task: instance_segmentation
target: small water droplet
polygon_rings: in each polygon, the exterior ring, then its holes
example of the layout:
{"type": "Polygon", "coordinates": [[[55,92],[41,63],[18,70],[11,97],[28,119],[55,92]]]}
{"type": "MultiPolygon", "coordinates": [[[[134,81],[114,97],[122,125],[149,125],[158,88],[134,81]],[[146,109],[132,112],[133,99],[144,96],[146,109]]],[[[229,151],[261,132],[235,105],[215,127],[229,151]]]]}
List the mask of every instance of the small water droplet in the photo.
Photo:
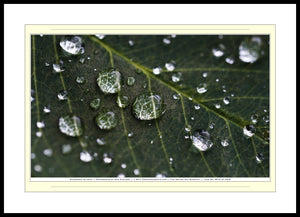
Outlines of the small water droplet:
{"type": "Polygon", "coordinates": [[[153,74],[158,75],[161,73],[162,69],[160,66],[157,66],[153,68],[153,74]]]}
{"type": "Polygon", "coordinates": [[[43,169],[41,165],[37,164],[35,165],[34,166],[34,170],[37,172],[42,172],[43,169]]]}
{"type": "Polygon", "coordinates": [[[180,99],[180,96],[177,94],[173,94],[172,96],[174,100],[176,100],[180,99]]]}
{"type": "Polygon", "coordinates": [[[84,162],[90,162],[94,159],[92,155],[88,152],[86,151],[82,151],[80,154],[80,160],[84,162]]]}
{"type": "Polygon", "coordinates": [[[130,101],[129,102],[129,98],[127,96],[123,95],[118,95],[117,100],[117,104],[120,108],[124,108],[128,106],[130,101]]]}
{"type": "Polygon", "coordinates": [[[120,175],[119,173],[117,177],[120,178],[125,178],[125,175],[122,173],[120,173],[120,175]]]}
{"type": "Polygon", "coordinates": [[[194,120],[196,119],[193,117],[191,117],[192,122],[194,120]]]}
{"type": "Polygon", "coordinates": [[[111,94],[119,92],[121,88],[121,85],[123,77],[121,73],[119,71],[112,69],[107,71],[107,70],[100,72],[97,79],[97,83],[100,88],[101,91],[105,94],[111,94]]]}
{"type": "Polygon", "coordinates": [[[43,149],[43,154],[48,157],[51,157],[53,153],[53,150],[49,148],[44,150],[43,149]]]}
{"type": "Polygon", "coordinates": [[[223,35],[219,35],[218,37],[219,39],[223,39],[223,35]]]}
{"type": "Polygon", "coordinates": [[[42,122],[37,122],[36,125],[38,128],[44,128],[45,126],[45,125],[44,121],[40,121],[42,122]]]}
{"type": "Polygon", "coordinates": [[[191,102],[193,99],[192,97],[188,97],[188,98],[191,102]]]}
{"type": "Polygon", "coordinates": [[[201,151],[206,151],[212,147],[213,146],[213,142],[210,139],[210,135],[207,131],[201,130],[196,130],[193,135],[192,138],[192,143],[194,147],[201,151]]]}
{"type": "Polygon", "coordinates": [[[128,77],[127,80],[127,85],[129,86],[133,86],[135,82],[135,78],[133,77],[128,77]]]}
{"type": "Polygon", "coordinates": [[[208,76],[208,72],[204,72],[202,75],[204,78],[208,76]]]}
{"type": "Polygon", "coordinates": [[[213,47],[212,52],[215,57],[220,57],[224,55],[225,46],[223,44],[218,44],[220,45],[216,48],[214,48],[213,47]]]}
{"type": "Polygon", "coordinates": [[[71,152],[72,148],[73,147],[69,144],[63,144],[61,150],[63,155],[64,154],[69,154],[71,152]]]}
{"type": "Polygon", "coordinates": [[[139,175],[140,173],[139,169],[134,169],[134,171],[133,171],[135,175],[139,175]]]}
{"type": "Polygon", "coordinates": [[[255,134],[256,130],[254,126],[252,125],[247,125],[243,128],[243,132],[245,136],[249,138],[250,137],[251,137],[255,134]]]}
{"type": "Polygon", "coordinates": [[[112,163],[112,158],[107,155],[109,154],[105,153],[103,155],[103,160],[105,164],[108,164],[112,163]]]}
{"type": "Polygon", "coordinates": [[[269,139],[269,130],[265,130],[263,133],[263,135],[264,139],[268,141],[269,139]]]}
{"type": "Polygon", "coordinates": [[[158,118],[165,113],[165,107],[166,107],[161,96],[157,94],[147,92],[137,96],[133,104],[133,110],[132,110],[136,118],[140,120],[150,120],[158,118]]]}
{"type": "Polygon", "coordinates": [[[199,110],[200,109],[200,105],[199,104],[195,104],[197,105],[194,105],[195,110],[199,110]]]}
{"type": "Polygon", "coordinates": [[[35,159],[36,158],[36,154],[35,153],[31,153],[31,159],[35,159]]]}
{"type": "Polygon", "coordinates": [[[69,99],[68,98],[67,94],[68,96],[68,94],[66,90],[61,90],[58,94],[57,96],[60,102],[61,101],[69,99]]]}
{"type": "Polygon", "coordinates": [[[227,105],[230,103],[230,97],[229,96],[225,96],[223,99],[224,104],[227,105]]]}
{"type": "Polygon", "coordinates": [[[135,135],[134,134],[133,132],[129,132],[127,136],[130,138],[131,138],[135,135]]]}
{"type": "Polygon", "coordinates": [[[83,57],[82,56],[79,60],[80,63],[83,64],[84,64],[86,59],[83,57]]]}
{"type": "Polygon", "coordinates": [[[253,63],[258,60],[259,56],[260,58],[260,53],[261,39],[258,37],[251,37],[253,38],[242,41],[239,47],[239,59],[244,62],[247,63],[253,63]]]}
{"type": "Polygon", "coordinates": [[[95,98],[97,99],[93,99],[90,103],[90,107],[93,109],[98,109],[100,107],[101,103],[101,99],[99,98],[95,98]]]}
{"type": "Polygon", "coordinates": [[[168,71],[174,71],[175,67],[175,63],[176,65],[175,61],[172,61],[165,63],[165,67],[167,70],[168,71]]]}
{"type": "Polygon", "coordinates": [[[156,178],[165,178],[166,176],[160,173],[157,173],[156,176],[156,178]]]}
{"type": "Polygon", "coordinates": [[[214,81],[219,82],[219,79],[218,78],[214,81]]]}
{"type": "Polygon", "coordinates": [[[45,113],[50,113],[51,111],[49,104],[48,106],[44,106],[43,111],[45,113]]]}
{"type": "Polygon", "coordinates": [[[35,101],[34,100],[34,99],[31,95],[31,102],[35,101]]]}
{"type": "Polygon", "coordinates": [[[171,42],[172,41],[167,38],[163,38],[163,43],[167,45],[169,45],[171,42]]]}
{"type": "Polygon", "coordinates": [[[118,124],[118,118],[115,113],[106,109],[102,109],[98,114],[95,119],[95,121],[98,127],[102,130],[109,130],[117,126],[118,124]]]}
{"type": "Polygon", "coordinates": [[[76,78],[76,82],[79,84],[81,84],[85,82],[85,77],[83,76],[79,76],[76,78]]]}
{"type": "Polygon", "coordinates": [[[47,67],[51,65],[47,62],[45,62],[45,66],[47,67]]]}
{"type": "Polygon", "coordinates": [[[153,144],[155,142],[152,140],[151,139],[150,144],[153,144]]]}
{"type": "Polygon", "coordinates": [[[263,120],[265,123],[269,123],[269,117],[270,116],[266,115],[264,117],[263,115],[263,120]]]}
{"type": "Polygon", "coordinates": [[[71,38],[67,37],[60,41],[60,45],[63,50],[69,54],[76,55],[85,53],[84,52],[84,47],[82,45],[82,39],[80,37],[76,36],[75,36],[71,38]]]}
{"type": "Polygon", "coordinates": [[[224,139],[222,141],[221,139],[221,144],[224,148],[225,147],[229,145],[228,139],[224,139]]]}
{"type": "Polygon", "coordinates": [[[96,34],[95,36],[101,40],[105,38],[105,35],[103,34],[96,34]]]}
{"type": "Polygon", "coordinates": [[[134,44],[135,44],[133,40],[129,40],[128,42],[129,46],[134,46],[134,44]]]}
{"type": "Polygon", "coordinates": [[[40,131],[36,132],[36,136],[39,137],[43,136],[42,135],[42,133],[43,132],[40,131]]]}
{"type": "Polygon", "coordinates": [[[258,163],[262,163],[262,162],[264,159],[263,155],[264,154],[260,153],[256,155],[256,162],[258,163]]]}
{"type": "Polygon", "coordinates": [[[173,158],[171,156],[169,159],[169,163],[172,164],[173,164],[173,158]]]}
{"type": "Polygon", "coordinates": [[[227,57],[225,60],[225,62],[232,65],[232,63],[233,65],[235,61],[234,60],[232,57],[227,57]]]}
{"type": "Polygon", "coordinates": [[[206,91],[207,93],[207,84],[205,83],[201,83],[196,87],[198,88],[196,88],[198,93],[201,94],[205,93],[206,91]]]}
{"type": "Polygon", "coordinates": [[[215,123],[209,123],[209,125],[208,125],[210,129],[214,129],[215,123]]]}
{"type": "Polygon", "coordinates": [[[55,64],[51,65],[53,66],[53,73],[59,73],[65,71],[65,67],[63,65],[63,61],[60,61],[59,64],[55,64]]]}
{"type": "Polygon", "coordinates": [[[125,169],[127,166],[125,163],[122,163],[121,166],[121,168],[125,169]]]}
{"type": "Polygon", "coordinates": [[[106,144],[105,139],[103,138],[97,138],[96,141],[98,145],[102,146],[106,144]]]}
{"type": "Polygon", "coordinates": [[[188,132],[192,131],[191,130],[191,126],[189,124],[186,128],[185,126],[185,131],[188,132]]]}
{"type": "Polygon", "coordinates": [[[251,116],[251,120],[253,124],[256,124],[258,121],[258,114],[254,114],[252,115],[251,116]]]}
{"type": "Polygon", "coordinates": [[[62,133],[66,135],[74,137],[81,136],[83,133],[83,129],[80,118],[76,116],[72,116],[69,115],[59,118],[59,128],[62,133]]]}
{"type": "Polygon", "coordinates": [[[219,104],[215,104],[215,107],[218,109],[222,108],[221,107],[221,105],[219,104]]]}

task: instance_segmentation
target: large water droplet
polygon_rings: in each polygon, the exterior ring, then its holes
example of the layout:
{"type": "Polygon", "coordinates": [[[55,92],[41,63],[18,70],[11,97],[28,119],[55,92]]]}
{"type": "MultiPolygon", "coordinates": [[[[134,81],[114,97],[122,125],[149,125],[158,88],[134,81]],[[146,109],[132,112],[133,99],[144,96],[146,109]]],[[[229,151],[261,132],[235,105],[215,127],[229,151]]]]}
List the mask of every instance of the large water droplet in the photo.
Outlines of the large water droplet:
{"type": "Polygon", "coordinates": [[[140,120],[150,120],[155,119],[159,117],[164,114],[165,110],[165,105],[161,96],[153,93],[146,92],[137,96],[133,104],[133,112],[136,118],[140,120]]]}
{"type": "Polygon", "coordinates": [[[247,63],[254,63],[260,57],[260,53],[261,39],[258,37],[253,37],[249,40],[250,39],[242,41],[239,47],[239,59],[244,62],[247,63]]]}
{"type": "Polygon", "coordinates": [[[86,151],[82,151],[80,154],[80,160],[84,162],[89,162],[93,160],[93,156],[88,152],[86,151]]]}
{"type": "Polygon", "coordinates": [[[83,133],[83,129],[80,118],[79,117],[67,115],[68,116],[61,117],[59,120],[59,128],[62,133],[72,137],[81,136],[83,133]]]}
{"type": "Polygon", "coordinates": [[[192,142],[193,146],[197,148],[198,150],[202,151],[206,151],[212,147],[213,146],[213,142],[210,139],[210,135],[207,131],[201,130],[196,130],[193,135],[192,138],[192,142]]]}
{"type": "Polygon", "coordinates": [[[95,98],[97,99],[93,99],[90,103],[90,107],[93,109],[98,109],[100,107],[101,103],[101,99],[99,98],[95,98]]]}
{"type": "Polygon", "coordinates": [[[119,71],[112,69],[108,71],[103,71],[99,73],[97,80],[97,83],[103,93],[107,94],[111,94],[119,92],[121,88],[122,76],[122,75],[119,71]]]}
{"type": "Polygon", "coordinates": [[[198,93],[201,94],[205,93],[206,91],[207,93],[207,84],[205,83],[201,83],[196,87],[198,88],[196,88],[198,93]]]}
{"type": "Polygon", "coordinates": [[[255,134],[256,130],[254,126],[252,125],[247,125],[243,128],[243,132],[246,137],[251,137],[255,134]]]}
{"type": "Polygon", "coordinates": [[[69,54],[76,55],[84,53],[84,47],[82,45],[82,39],[80,37],[76,36],[70,38],[68,37],[67,37],[60,41],[60,45],[63,50],[69,54]]]}
{"type": "Polygon", "coordinates": [[[133,77],[128,77],[127,80],[127,85],[129,86],[133,86],[135,82],[135,78],[133,77]]]}
{"type": "Polygon", "coordinates": [[[103,130],[109,130],[117,126],[118,122],[118,119],[115,113],[106,109],[104,109],[100,111],[96,117],[95,121],[98,127],[103,130]]]}
{"type": "Polygon", "coordinates": [[[182,73],[181,72],[177,72],[173,74],[172,77],[172,81],[176,83],[181,81],[182,79],[182,73]]]}
{"type": "Polygon", "coordinates": [[[124,108],[128,106],[129,104],[129,98],[127,96],[123,95],[118,95],[117,100],[117,104],[120,108],[124,108]]]}
{"type": "Polygon", "coordinates": [[[161,73],[162,68],[159,66],[157,66],[153,68],[153,74],[158,75],[161,73]]]}

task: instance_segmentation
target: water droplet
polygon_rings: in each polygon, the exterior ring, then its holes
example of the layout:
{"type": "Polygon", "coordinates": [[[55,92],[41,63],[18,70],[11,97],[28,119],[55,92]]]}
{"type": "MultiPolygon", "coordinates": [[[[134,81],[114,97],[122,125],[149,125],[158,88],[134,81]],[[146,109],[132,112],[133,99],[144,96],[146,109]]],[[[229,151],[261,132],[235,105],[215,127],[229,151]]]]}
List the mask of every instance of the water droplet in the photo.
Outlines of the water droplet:
{"type": "Polygon", "coordinates": [[[108,71],[103,71],[99,73],[97,80],[97,83],[103,93],[107,94],[111,94],[119,92],[121,88],[122,75],[119,71],[112,69],[108,71]]]}
{"type": "Polygon", "coordinates": [[[185,126],[185,131],[188,132],[192,131],[191,130],[191,126],[189,124],[186,128],[185,126]]]}
{"type": "Polygon", "coordinates": [[[100,111],[96,117],[95,121],[98,127],[102,130],[109,130],[117,126],[118,123],[118,119],[115,113],[106,109],[104,109],[100,111]]]}
{"type": "Polygon", "coordinates": [[[129,104],[129,98],[127,96],[123,95],[118,95],[117,100],[117,104],[120,108],[124,108],[128,106],[129,104]]]}
{"type": "Polygon", "coordinates": [[[212,52],[215,57],[220,57],[224,55],[225,46],[223,44],[218,44],[220,45],[216,48],[214,48],[213,47],[212,52]]]}
{"type": "Polygon", "coordinates": [[[35,165],[34,166],[34,170],[37,172],[42,172],[43,169],[41,165],[37,164],[35,165]]]}
{"type": "Polygon", "coordinates": [[[214,129],[215,123],[209,123],[209,125],[208,125],[210,129],[214,129]]]}
{"type": "Polygon", "coordinates": [[[139,169],[134,169],[134,171],[133,171],[135,175],[139,175],[140,173],[139,169]]]}
{"type": "Polygon", "coordinates": [[[173,158],[171,156],[169,159],[169,164],[173,164],[173,158]]]}
{"type": "Polygon", "coordinates": [[[88,152],[86,151],[82,151],[80,154],[80,160],[84,162],[90,162],[94,159],[92,155],[88,152]]]}
{"type": "Polygon", "coordinates": [[[173,38],[176,38],[176,34],[171,34],[172,39],[173,38]]]}
{"type": "Polygon", "coordinates": [[[264,159],[263,155],[264,154],[260,153],[256,155],[256,162],[258,163],[262,163],[262,162],[264,159]]]}
{"type": "Polygon", "coordinates": [[[79,76],[76,78],[76,82],[79,84],[81,84],[85,82],[85,77],[81,76],[79,76]]]}
{"type": "Polygon", "coordinates": [[[191,117],[192,122],[195,118],[193,117],[191,117]]]}
{"type": "Polygon", "coordinates": [[[203,77],[207,77],[208,76],[208,72],[204,72],[202,75],[203,77]]]}
{"type": "Polygon", "coordinates": [[[76,55],[85,53],[84,52],[84,47],[82,45],[82,39],[80,37],[76,36],[75,36],[71,38],[67,37],[60,41],[60,45],[63,50],[69,54],[76,55]]]}
{"type": "Polygon", "coordinates": [[[196,130],[193,135],[192,138],[193,146],[197,148],[198,150],[202,151],[206,151],[212,147],[213,146],[213,142],[210,139],[210,135],[207,131],[201,130],[196,130]]]}
{"type": "Polygon", "coordinates": [[[251,137],[255,134],[256,130],[254,126],[252,125],[247,125],[243,128],[243,132],[246,137],[251,137]]]}
{"type": "Polygon", "coordinates": [[[153,74],[158,75],[161,73],[162,69],[160,66],[157,66],[153,68],[153,74]]]}
{"type": "Polygon", "coordinates": [[[128,136],[130,138],[132,138],[134,134],[135,133],[132,132],[128,133],[127,137],[128,136]]]}
{"type": "Polygon", "coordinates": [[[188,97],[188,98],[191,102],[193,99],[192,97],[188,97]]]}
{"type": "Polygon", "coordinates": [[[239,47],[239,59],[244,62],[247,63],[253,63],[258,60],[258,59],[260,56],[260,51],[261,39],[258,37],[253,37],[249,40],[250,39],[242,41],[239,47]]]}
{"type": "Polygon", "coordinates": [[[103,34],[96,34],[95,36],[101,40],[106,37],[105,36],[104,34],[103,34]]]}
{"type": "Polygon", "coordinates": [[[166,107],[161,96],[157,94],[147,92],[137,96],[133,104],[133,112],[136,118],[140,120],[150,120],[158,118],[162,115],[163,115],[165,111],[165,107],[166,107]]]}
{"type": "Polygon", "coordinates": [[[128,77],[127,80],[127,85],[129,86],[133,86],[135,82],[135,78],[133,77],[128,77]]]}
{"type": "Polygon", "coordinates": [[[69,144],[65,144],[63,145],[62,146],[62,150],[61,148],[62,154],[67,154],[71,152],[72,148],[73,147],[69,144]]]}
{"type": "Polygon", "coordinates": [[[50,113],[51,111],[49,104],[48,106],[44,106],[43,110],[45,114],[46,113],[50,113]]]}
{"type": "Polygon", "coordinates": [[[230,97],[229,96],[225,96],[223,99],[224,104],[228,105],[230,102],[230,97]]]}
{"type": "Polygon", "coordinates": [[[265,140],[269,140],[269,130],[266,130],[263,132],[263,136],[265,140]]]}
{"type": "Polygon", "coordinates": [[[173,94],[172,96],[174,100],[176,100],[180,99],[180,96],[177,94],[173,94]]]}
{"type": "Polygon", "coordinates": [[[48,157],[51,157],[53,153],[53,150],[49,148],[44,150],[43,149],[43,154],[48,157]]]}
{"type": "Polygon", "coordinates": [[[101,146],[106,144],[105,139],[103,138],[97,138],[96,140],[97,144],[101,146]]]}
{"type": "Polygon", "coordinates": [[[218,78],[214,81],[219,82],[219,79],[218,78]]]}
{"type": "Polygon", "coordinates": [[[42,132],[38,131],[37,133],[36,131],[36,136],[39,137],[43,136],[42,135],[42,132]]]}
{"type": "Polygon", "coordinates": [[[35,153],[31,153],[31,159],[35,159],[36,158],[36,154],[35,153]]]}
{"type": "Polygon", "coordinates": [[[83,57],[82,56],[79,60],[80,63],[83,64],[84,64],[86,59],[83,57]]]}
{"type": "Polygon", "coordinates": [[[166,176],[160,173],[157,173],[156,176],[156,178],[165,178],[166,176]]]}
{"type": "Polygon", "coordinates": [[[221,105],[219,104],[215,104],[215,107],[218,109],[222,108],[221,107],[221,105]]]}
{"type": "Polygon", "coordinates": [[[235,61],[234,60],[232,57],[228,57],[225,59],[226,63],[230,64],[234,64],[235,61]]]}
{"type": "Polygon", "coordinates": [[[134,41],[130,40],[128,42],[129,46],[133,46],[134,45],[134,41]]]}
{"type": "Polygon", "coordinates": [[[40,121],[42,122],[37,122],[36,125],[38,128],[44,128],[45,126],[45,125],[44,121],[40,121]]]}
{"type": "Polygon", "coordinates": [[[151,139],[150,144],[153,144],[155,142],[152,140],[151,139]]]}
{"type": "Polygon", "coordinates": [[[51,65],[47,62],[45,62],[45,66],[47,67],[51,65]]]}
{"type": "Polygon", "coordinates": [[[177,72],[173,74],[172,77],[172,81],[176,83],[181,81],[182,79],[182,73],[181,72],[177,72]]]}
{"type": "Polygon", "coordinates": [[[165,63],[165,67],[167,70],[168,71],[174,71],[175,67],[175,61],[173,61],[165,63]]]}
{"type": "Polygon", "coordinates": [[[61,90],[58,94],[57,96],[60,101],[67,100],[68,98],[67,94],[68,96],[68,94],[66,90],[61,90]]]}
{"type": "Polygon", "coordinates": [[[198,88],[196,88],[198,93],[201,94],[205,93],[206,91],[207,93],[207,84],[205,83],[201,83],[196,87],[198,88]]]}
{"type": "Polygon", "coordinates": [[[229,145],[228,139],[224,139],[222,141],[221,139],[221,144],[224,148],[225,147],[229,145]]]}
{"type": "Polygon", "coordinates": [[[35,100],[34,99],[31,95],[31,102],[35,100]]]}
{"type": "Polygon", "coordinates": [[[125,169],[127,166],[125,163],[122,163],[121,166],[121,168],[125,169]]]}
{"type": "Polygon", "coordinates": [[[219,39],[223,39],[223,35],[219,35],[218,37],[219,39]]]}
{"type": "Polygon", "coordinates": [[[83,133],[83,129],[80,118],[79,117],[67,115],[68,116],[66,116],[59,118],[59,128],[62,133],[66,135],[74,137],[79,136],[81,136],[83,133]]]}
{"type": "Polygon", "coordinates": [[[122,173],[120,173],[120,175],[119,173],[117,177],[120,178],[125,178],[125,175],[122,173]]]}
{"type": "Polygon", "coordinates": [[[270,116],[266,115],[264,117],[263,115],[263,120],[265,123],[269,123],[269,117],[270,116]]]}
{"type": "Polygon", "coordinates": [[[93,109],[98,109],[100,107],[101,103],[101,99],[99,98],[95,98],[97,99],[93,99],[90,103],[90,107],[93,109]]]}
{"type": "Polygon", "coordinates": [[[103,155],[103,160],[105,164],[110,164],[112,162],[112,158],[107,155],[109,154],[105,153],[103,155]]]}
{"type": "Polygon", "coordinates": [[[252,116],[251,114],[251,120],[253,124],[256,124],[258,121],[258,115],[257,114],[253,114],[252,116]]]}
{"type": "Polygon", "coordinates": [[[199,104],[195,104],[197,105],[194,105],[195,110],[199,110],[200,109],[200,105],[199,104]]]}
{"type": "Polygon", "coordinates": [[[63,61],[59,61],[61,62],[58,64],[53,64],[53,73],[59,73],[65,71],[65,67],[63,65],[63,61]]]}
{"type": "Polygon", "coordinates": [[[163,43],[167,45],[171,43],[171,41],[167,38],[163,38],[163,43]]]}

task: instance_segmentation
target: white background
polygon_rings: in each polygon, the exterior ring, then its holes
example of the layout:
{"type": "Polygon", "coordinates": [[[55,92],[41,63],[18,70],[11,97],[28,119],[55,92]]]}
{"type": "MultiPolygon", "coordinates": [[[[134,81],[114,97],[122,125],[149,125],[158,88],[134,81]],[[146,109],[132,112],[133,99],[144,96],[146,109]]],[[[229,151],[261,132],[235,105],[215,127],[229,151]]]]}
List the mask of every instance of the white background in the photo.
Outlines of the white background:
{"type": "Polygon", "coordinates": [[[4,16],[5,67],[4,76],[4,103],[5,126],[4,133],[5,151],[4,181],[5,186],[4,211],[21,213],[30,212],[48,212],[126,213],[130,212],[149,213],[204,213],[211,212],[218,213],[235,212],[240,213],[269,212],[273,213],[282,212],[296,212],[296,55],[296,5],[271,4],[267,5],[207,5],[203,4],[187,5],[178,5],[174,4],[164,5],[70,5],[31,5],[5,5],[4,16]],[[276,193],[157,193],[153,192],[149,193],[24,193],[24,85],[25,81],[24,72],[24,24],[276,24],[276,182],[276,193]]]}

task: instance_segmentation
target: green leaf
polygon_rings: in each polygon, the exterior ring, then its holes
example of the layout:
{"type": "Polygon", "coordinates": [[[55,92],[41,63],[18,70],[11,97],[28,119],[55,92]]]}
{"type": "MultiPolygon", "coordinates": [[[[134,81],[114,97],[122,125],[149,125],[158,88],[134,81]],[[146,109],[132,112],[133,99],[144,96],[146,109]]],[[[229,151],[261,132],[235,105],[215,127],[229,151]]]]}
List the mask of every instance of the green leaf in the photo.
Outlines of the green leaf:
{"type": "MultiPolygon", "coordinates": [[[[71,54],[62,48],[60,42],[73,36],[49,35],[32,35],[31,111],[31,129],[32,177],[115,177],[123,175],[127,177],[154,177],[158,176],[175,177],[269,177],[269,36],[233,35],[225,35],[221,38],[216,35],[178,35],[174,37],[166,35],[109,35],[102,39],[92,35],[81,35],[72,42],[81,42],[73,46],[71,54]],[[133,106],[137,96],[148,93],[160,95],[163,104],[149,101],[148,108],[154,115],[152,120],[137,120],[133,106]],[[122,74],[122,79],[117,75],[118,86],[113,94],[104,94],[98,84],[100,72],[108,71],[114,69],[122,74]],[[70,137],[59,130],[59,118],[73,115],[79,118],[82,129],[82,136],[70,137]],[[117,125],[109,130],[101,130],[96,123],[96,118],[100,111],[112,111],[118,120],[117,125]],[[205,151],[201,151],[193,145],[193,141],[201,142],[203,138],[191,139],[200,132],[207,132],[213,145],[205,151]],[[247,125],[253,125],[256,133],[250,138],[244,135],[244,129],[253,129],[247,125]],[[122,95],[129,99],[129,105],[125,107],[117,105],[122,95]],[[100,106],[91,106],[96,98],[101,100],[100,106]],[[134,82],[127,86],[127,81],[133,78],[134,82]],[[165,111],[158,110],[157,106],[164,106],[165,111]]],[[[63,47],[72,46],[64,41],[63,47]]]]}

